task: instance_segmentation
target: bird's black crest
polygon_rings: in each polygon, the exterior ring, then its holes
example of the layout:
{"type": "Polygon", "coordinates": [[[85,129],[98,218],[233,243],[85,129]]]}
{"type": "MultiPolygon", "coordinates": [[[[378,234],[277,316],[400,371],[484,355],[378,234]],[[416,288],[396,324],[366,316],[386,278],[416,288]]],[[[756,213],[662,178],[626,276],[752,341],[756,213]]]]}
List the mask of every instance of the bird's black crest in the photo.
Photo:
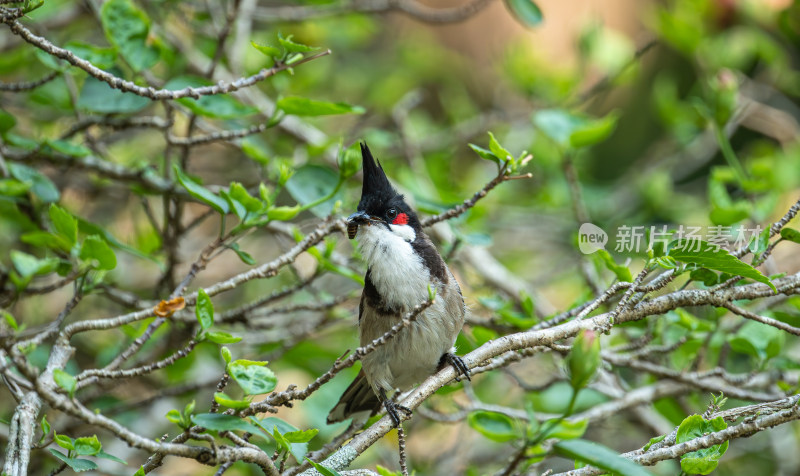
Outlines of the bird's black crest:
{"type": "Polygon", "coordinates": [[[366,143],[362,142],[361,146],[363,170],[363,177],[362,196],[357,210],[368,210],[377,205],[386,203],[395,197],[400,196],[392,186],[385,174],[380,162],[374,159],[366,143]]]}

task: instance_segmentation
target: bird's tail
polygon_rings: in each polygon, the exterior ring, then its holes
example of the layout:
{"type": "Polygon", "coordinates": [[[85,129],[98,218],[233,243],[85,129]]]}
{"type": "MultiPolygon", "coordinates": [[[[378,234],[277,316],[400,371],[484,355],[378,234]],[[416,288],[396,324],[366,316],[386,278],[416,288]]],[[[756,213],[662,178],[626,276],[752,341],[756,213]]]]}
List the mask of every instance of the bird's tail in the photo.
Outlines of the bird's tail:
{"type": "Polygon", "coordinates": [[[344,392],[339,401],[329,414],[327,420],[329,424],[341,421],[354,416],[359,413],[364,412],[369,412],[369,416],[375,415],[381,406],[381,403],[369,384],[362,369],[351,384],[344,392]]]}

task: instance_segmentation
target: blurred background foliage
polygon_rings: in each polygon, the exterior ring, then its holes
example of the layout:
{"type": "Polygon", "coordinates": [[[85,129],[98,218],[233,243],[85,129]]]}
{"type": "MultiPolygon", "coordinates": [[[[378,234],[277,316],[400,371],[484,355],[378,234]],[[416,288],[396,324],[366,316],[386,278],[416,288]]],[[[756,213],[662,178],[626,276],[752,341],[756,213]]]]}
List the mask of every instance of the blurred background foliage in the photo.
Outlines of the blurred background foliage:
{"type": "MultiPolygon", "coordinates": [[[[327,213],[346,214],[355,209],[360,193],[360,178],[340,175],[340,147],[365,139],[395,184],[425,213],[436,213],[464,200],[495,176],[495,165],[476,156],[467,143],[487,148],[489,129],[511,153],[530,152],[532,179],[505,183],[469,212],[432,233],[459,278],[473,316],[458,342],[461,354],[504,332],[530,327],[542,317],[584,301],[617,278],[599,254],[584,256],[577,251],[578,225],[587,220],[609,232],[612,257],[637,272],[645,252],[613,252],[615,230],[622,226],[757,226],[777,219],[796,199],[800,185],[800,2],[787,0],[537,1],[544,19],[516,18],[506,2],[496,1],[465,21],[453,24],[426,23],[402,13],[375,14],[348,12],[293,21],[284,17],[290,9],[324,12],[337,3],[313,0],[283,4],[241,0],[251,22],[235,22],[214,78],[248,76],[273,63],[252,44],[279,46],[280,37],[333,52],[234,94],[176,101],[170,105],[119,92],[26,44],[3,28],[0,38],[0,78],[5,84],[54,75],[54,79],[28,92],[0,92],[0,131],[6,156],[0,187],[0,264],[4,308],[28,329],[51,321],[71,295],[71,285],[46,293],[25,293],[28,286],[46,287],[99,255],[73,256],[30,237],[52,228],[48,204],[56,203],[79,219],[80,238],[98,234],[117,254],[111,271],[96,265],[88,281],[92,290],[77,309],[80,320],[125,313],[133,300],[164,300],[205,246],[219,234],[220,220],[201,203],[185,202],[179,217],[164,216],[161,196],[138,180],[143,174],[173,179],[175,163],[192,180],[217,193],[238,181],[256,197],[263,182],[274,206],[305,205],[343,185],[331,200],[295,216],[278,217],[243,234],[237,245],[249,255],[223,254],[198,276],[191,289],[219,281],[277,256],[294,244],[288,222],[307,232],[327,213]],[[169,134],[206,133],[269,124],[262,133],[187,149],[167,142],[164,127],[108,127],[110,123],[149,117],[173,118],[169,134]],[[339,103],[347,115],[274,114],[273,101],[294,97],[339,103]],[[500,286],[461,251],[470,246],[487,250],[524,285],[500,286]],[[121,179],[80,161],[93,158],[140,174],[121,179]],[[161,226],[176,218],[187,232],[166,245],[161,226]],[[570,133],[580,126],[594,132],[585,146],[569,142],[570,133]],[[35,258],[32,269],[14,260],[15,249],[35,258]],[[14,161],[30,149],[40,152],[37,159],[14,161]],[[75,130],[76,125],[94,118],[109,121],[75,130]]],[[[281,304],[249,316],[258,325],[235,323],[225,329],[245,340],[229,346],[236,357],[269,361],[282,386],[309,383],[347,349],[357,346],[355,319],[363,269],[350,242],[335,234],[314,256],[307,253],[273,279],[252,281],[214,300],[219,312],[320,274],[319,278],[281,304]]],[[[97,1],[46,1],[23,20],[37,33],[123,78],[161,88],[215,83],[200,79],[215,56],[232,2],[163,0],[128,4],[147,31],[136,41],[116,39],[132,33],[97,1]]],[[[203,342],[187,357],[152,375],[86,390],[82,400],[152,438],[175,429],[162,415],[191,401],[207,406],[224,366],[217,345],[203,342]]],[[[440,424],[418,415],[409,423],[409,458],[418,474],[487,474],[501,468],[512,449],[465,428],[468,423],[440,424]]],[[[700,344],[711,342],[700,368],[715,365],[732,332],[747,341],[748,330],[720,322],[713,309],[670,314],[650,324],[637,323],[614,335],[615,344],[654,331],[657,345],[688,339],[669,359],[678,370],[695,360],[700,344]]],[[[523,400],[540,413],[562,413],[572,391],[564,381],[525,393],[507,373],[482,374],[472,389],[482,401],[522,408],[523,400]]],[[[732,445],[716,474],[776,474],[800,467],[800,462],[776,463],[777,438],[797,439],[797,425],[774,436],[764,434],[732,445]]],[[[295,408],[277,415],[300,428],[321,428],[310,448],[317,448],[343,428],[325,426],[325,416],[355,371],[351,369],[295,408]]],[[[105,365],[146,327],[145,321],[110,332],[79,336],[72,370],[105,365]]],[[[722,363],[740,372],[795,366],[796,337],[780,337],[776,353],[765,358],[757,345],[738,343],[722,363]]],[[[586,436],[621,451],[639,447],[656,433],[627,414],[591,425],[586,436]]],[[[544,353],[511,369],[532,387],[564,378],[559,357],[544,353]]],[[[161,327],[141,352],[164,358],[191,336],[194,318],[161,327]]],[[[656,411],[672,425],[705,408],[709,395],[698,392],[655,402],[656,411]]],[[[396,467],[394,437],[386,438],[358,459],[357,465],[396,467]]],[[[761,269],[768,275],[799,271],[797,248],[779,248],[761,269]]],[[[460,386],[443,389],[430,406],[452,412],[461,398],[460,386]]],[[[167,459],[161,474],[201,474],[205,468],[167,459]]],[[[800,303],[795,297],[774,313],[776,318],[798,322],[800,303]]],[[[96,431],[63,418],[64,431],[76,438],[96,431]]],[[[138,465],[140,456],[110,439],[109,450],[138,465]]],[[[587,389],[577,403],[580,410],[609,398],[587,389]]],[[[30,474],[43,474],[58,464],[54,458],[34,460],[30,474]]],[[[40,345],[28,357],[43,367],[49,348],[40,345]]],[[[7,395],[0,399],[0,415],[7,420],[15,404],[7,395]]],[[[620,372],[634,387],[656,378],[620,372]]],[[[677,462],[657,465],[659,474],[677,474],[677,462]]],[[[238,463],[229,474],[256,474],[253,467],[238,463]]],[[[229,230],[239,222],[232,215],[221,225],[229,230]]]]}

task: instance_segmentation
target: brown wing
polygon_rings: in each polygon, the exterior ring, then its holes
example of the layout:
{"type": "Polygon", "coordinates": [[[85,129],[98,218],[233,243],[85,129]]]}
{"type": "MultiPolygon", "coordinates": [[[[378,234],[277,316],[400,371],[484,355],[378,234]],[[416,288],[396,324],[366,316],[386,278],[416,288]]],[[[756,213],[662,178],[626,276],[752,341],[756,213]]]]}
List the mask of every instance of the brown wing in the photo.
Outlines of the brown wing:
{"type": "Polygon", "coordinates": [[[327,421],[329,424],[341,421],[351,417],[360,412],[369,412],[370,416],[375,415],[382,405],[370,386],[362,369],[348,388],[344,392],[336,406],[331,411],[328,416],[327,421]]]}

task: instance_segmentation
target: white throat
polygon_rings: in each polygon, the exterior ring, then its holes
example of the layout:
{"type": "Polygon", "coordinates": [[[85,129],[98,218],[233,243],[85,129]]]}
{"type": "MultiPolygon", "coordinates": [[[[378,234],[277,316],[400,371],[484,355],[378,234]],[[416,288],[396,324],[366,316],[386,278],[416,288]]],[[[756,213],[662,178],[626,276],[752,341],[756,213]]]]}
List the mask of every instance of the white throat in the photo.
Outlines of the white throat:
{"type": "Polygon", "coordinates": [[[410,308],[427,299],[430,275],[421,258],[414,250],[410,244],[415,238],[415,232],[411,226],[403,225],[390,225],[391,230],[380,224],[370,225],[360,225],[356,237],[360,251],[371,271],[371,280],[379,293],[389,306],[396,307],[410,308]]]}

